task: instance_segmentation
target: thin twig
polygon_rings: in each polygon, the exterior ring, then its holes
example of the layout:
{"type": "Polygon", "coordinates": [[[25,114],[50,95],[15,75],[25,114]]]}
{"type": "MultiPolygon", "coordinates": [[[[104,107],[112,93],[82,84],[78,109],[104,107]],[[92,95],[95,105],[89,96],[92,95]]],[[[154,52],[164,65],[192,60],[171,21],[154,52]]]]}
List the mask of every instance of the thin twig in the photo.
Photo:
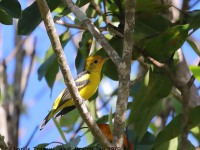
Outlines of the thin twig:
{"type": "Polygon", "coordinates": [[[37,3],[42,17],[49,37],[50,38],[53,49],[58,61],[59,66],[64,77],[65,84],[66,84],[69,90],[70,94],[74,101],[75,105],[79,112],[82,118],[87,125],[90,129],[92,133],[98,140],[104,147],[111,147],[111,143],[109,142],[105,136],[98,127],[96,123],[93,119],[85,104],[84,100],[81,97],[76,86],[73,78],[67,61],[63,50],[57,33],[55,28],[53,19],[50,12],[49,8],[46,2],[46,0],[37,0],[37,3]]]}
{"type": "Polygon", "coordinates": [[[103,13],[100,7],[98,7],[100,6],[96,4],[94,0],[90,0],[90,4],[96,11],[99,15],[103,15],[103,13]]]}
{"type": "Polygon", "coordinates": [[[71,141],[73,138],[74,140],[74,138],[79,131],[81,127],[84,123],[82,120],[78,127],[73,133],[72,136],[71,136],[69,141],[71,141]]]}
{"type": "Polygon", "coordinates": [[[24,149],[28,147],[28,146],[32,140],[34,136],[39,128],[39,126],[36,126],[31,135],[24,148],[24,149]]]}
{"type": "MultiPolygon", "coordinates": [[[[71,24],[66,22],[60,21],[62,20],[58,20],[54,23],[60,24],[58,25],[62,25],[68,28],[74,28],[82,30],[87,30],[87,28],[85,28],[85,27],[78,24],[71,24]]],[[[105,31],[107,31],[107,28],[105,27],[100,27],[99,30],[100,32],[105,31]]]]}
{"type": "Polygon", "coordinates": [[[108,16],[107,15],[107,9],[106,4],[106,0],[103,0],[104,14],[103,16],[106,23],[106,27],[108,23],[109,25],[111,22],[108,16]]]}
{"type": "Polygon", "coordinates": [[[194,2],[190,7],[189,5],[189,9],[187,10],[189,10],[199,3],[200,1],[200,0],[196,0],[196,2],[194,2]]]}

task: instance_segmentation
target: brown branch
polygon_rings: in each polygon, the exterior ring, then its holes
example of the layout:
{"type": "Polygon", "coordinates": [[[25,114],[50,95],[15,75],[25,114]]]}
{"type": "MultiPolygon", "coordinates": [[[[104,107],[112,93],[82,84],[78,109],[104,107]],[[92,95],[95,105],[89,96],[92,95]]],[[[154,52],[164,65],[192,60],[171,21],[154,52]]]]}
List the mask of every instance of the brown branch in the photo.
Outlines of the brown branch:
{"type": "Polygon", "coordinates": [[[79,93],[77,89],[74,81],[69,68],[68,63],[67,61],[58,36],[55,28],[53,19],[50,12],[49,8],[46,2],[46,0],[37,0],[37,3],[47,31],[49,37],[55,54],[57,58],[61,71],[64,77],[65,84],[66,84],[73,99],[76,107],[78,110],[82,118],[87,125],[90,129],[92,133],[98,140],[104,147],[110,147],[111,145],[110,143],[105,136],[98,127],[96,123],[93,119],[84,102],[79,93]]]}
{"type": "Polygon", "coordinates": [[[96,11],[99,15],[103,15],[103,13],[100,7],[96,4],[94,0],[90,0],[90,4],[93,8],[93,9],[97,10],[96,11]]]}
{"type": "Polygon", "coordinates": [[[108,16],[107,15],[107,9],[106,4],[106,0],[103,0],[104,14],[103,16],[106,23],[106,24],[110,24],[111,22],[108,16]]]}
{"type": "Polygon", "coordinates": [[[122,59],[121,59],[117,53],[108,42],[106,38],[101,34],[100,33],[99,31],[94,25],[86,16],[80,9],[80,8],[75,5],[72,0],[62,0],[64,4],[68,7],[77,18],[91,33],[95,38],[97,41],[105,50],[117,67],[118,67],[122,59]]]}
{"type": "MultiPolygon", "coordinates": [[[[82,30],[87,30],[87,28],[78,24],[71,24],[66,22],[60,21],[62,20],[58,20],[54,23],[60,24],[58,25],[62,25],[68,28],[74,28],[82,30]]],[[[107,31],[107,28],[105,27],[100,27],[99,30],[99,31],[103,32],[101,31],[107,31]]]]}
{"type": "Polygon", "coordinates": [[[117,103],[116,108],[116,114],[114,119],[113,132],[113,145],[114,145],[121,148],[123,144],[123,135],[126,118],[127,103],[128,103],[129,92],[130,88],[129,89],[130,83],[130,71],[131,65],[132,51],[134,42],[133,38],[133,34],[135,22],[135,17],[134,19],[135,13],[135,4],[134,0],[126,0],[125,3],[125,20],[124,35],[123,48],[123,52],[122,56],[123,62],[120,63],[118,68],[119,78],[119,87],[117,103]]]}

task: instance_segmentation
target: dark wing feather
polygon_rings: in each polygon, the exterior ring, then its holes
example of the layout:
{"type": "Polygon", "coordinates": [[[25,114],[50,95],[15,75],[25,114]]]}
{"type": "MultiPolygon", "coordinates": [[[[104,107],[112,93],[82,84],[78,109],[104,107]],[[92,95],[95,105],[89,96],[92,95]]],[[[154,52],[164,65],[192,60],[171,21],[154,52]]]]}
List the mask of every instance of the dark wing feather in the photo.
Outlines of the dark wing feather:
{"type": "MultiPolygon", "coordinates": [[[[74,79],[75,81],[76,87],[77,87],[79,91],[86,86],[89,82],[89,80],[82,81],[80,82],[76,82],[76,80],[80,78],[82,76],[91,72],[87,71],[84,71],[82,72],[74,79]]],[[[62,97],[61,98],[61,102],[59,103],[62,103],[62,101],[67,101],[65,100],[71,99],[71,96],[68,89],[67,87],[63,93],[62,97]]]]}
{"type": "Polygon", "coordinates": [[[55,118],[56,118],[61,115],[62,116],[67,113],[75,109],[76,108],[74,104],[73,106],[70,106],[61,110],[58,114],[56,114],[55,118]]]}
{"type": "MultiPolygon", "coordinates": [[[[81,73],[75,78],[75,83],[77,88],[78,88],[79,91],[86,86],[89,82],[89,80],[79,81],[81,82],[76,82],[76,80],[80,78],[82,76],[89,73],[89,71],[85,71],[81,73]]],[[[57,106],[59,107],[63,105],[67,101],[72,98],[71,97],[71,96],[67,87],[64,92],[63,93],[63,94],[61,98],[60,104],[57,106]]],[[[56,116],[56,117],[60,115],[64,115],[63,114],[67,113],[67,111],[69,112],[67,109],[69,108],[67,106],[67,108],[60,111],[56,116]]],[[[69,110],[71,111],[73,109],[69,110]]],[[[75,107],[74,105],[74,107],[73,110],[75,107]]]]}

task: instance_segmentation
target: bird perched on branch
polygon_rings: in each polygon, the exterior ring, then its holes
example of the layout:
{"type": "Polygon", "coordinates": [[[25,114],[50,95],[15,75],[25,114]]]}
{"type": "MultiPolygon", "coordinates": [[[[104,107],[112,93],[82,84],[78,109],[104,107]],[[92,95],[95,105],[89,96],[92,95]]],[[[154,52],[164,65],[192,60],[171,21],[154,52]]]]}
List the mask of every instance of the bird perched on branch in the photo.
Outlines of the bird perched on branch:
{"type": "MultiPolygon", "coordinates": [[[[100,56],[94,55],[95,56],[91,56],[86,59],[86,63],[84,71],[79,74],[75,79],[75,83],[77,87],[82,98],[86,100],[93,96],[97,89],[100,82],[100,76],[103,64],[109,59],[108,58],[104,58],[100,56]]],[[[45,118],[42,123],[40,127],[40,130],[42,130],[49,120],[53,117],[57,117],[61,115],[63,115],[71,111],[76,108],[73,100],[67,88],[65,88],[58,96],[55,101],[50,112],[49,113],[45,118]]]]}

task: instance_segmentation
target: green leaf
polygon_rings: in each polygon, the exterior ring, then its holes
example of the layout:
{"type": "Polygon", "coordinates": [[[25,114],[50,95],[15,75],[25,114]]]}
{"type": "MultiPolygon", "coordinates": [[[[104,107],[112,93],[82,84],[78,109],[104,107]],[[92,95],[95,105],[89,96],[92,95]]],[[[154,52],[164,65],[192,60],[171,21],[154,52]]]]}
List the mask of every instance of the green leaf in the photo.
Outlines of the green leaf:
{"type": "Polygon", "coordinates": [[[191,70],[193,74],[196,79],[200,82],[200,66],[189,66],[190,72],[191,70]]]}
{"type": "MultiPolygon", "coordinates": [[[[24,35],[28,35],[29,34],[39,25],[42,20],[39,9],[37,5],[37,4],[36,0],[35,2],[24,10],[23,10],[22,14],[22,18],[20,20],[19,18],[18,27],[18,34],[24,35]]],[[[61,0],[48,0],[47,2],[50,9],[52,11],[58,7],[61,4],[61,0]]]]}
{"type": "MultiPolygon", "coordinates": [[[[54,55],[53,50],[51,46],[46,53],[45,60],[46,61],[42,64],[41,65],[38,70],[38,79],[41,80],[44,76],[46,80],[49,87],[52,88],[55,81],[56,76],[59,70],[59,68],[55,54],[54,55]]],[[[71,38],[71,36],[69,36],[69,31],[67,31],[65,32],[59,36],[61,43],[62,47],[64,48],[65,46],[71,38]]]]}
{"type": "Polygon", "coordinates": [[[40,144],[34,147],[35,148],[44,148],[52,143],[43,143],[41,144],[40,144]]]}
{"type": "Polygon", "coordinates": [[[95,99],[94,99],[90,101],[86,101],[86,104],[94,120],[97,118],[97,114],[96,105],[95,99]]]}
{"type": "MultiPolygon", "coordinates": [[[[72,11],[67,8],[66,7],[66,6],[62,4],[53,12],[57,12],[59,13],[55,15],[54,20],[59,20],[66,15],[67,15],[72,11]]],[[[80,7],[79,8],[85,5],[91,1],[87,0],[83,0],[85,1],[81,0],[77,0],[76,2],[76,6],[80,7]]]]}
{"type": "Polygon", "coordinates": [[[188,43],[198,56],[200,56],[200,52],[197,46],[192,40],[188,39],[187,40],[188,43]]]}
{"type": "MultiPolygon", "coordinates": [[[[177,138],[174,138],[162,144],[155,148],[153,149],[156,150],[176,150],[180,149],[180,143],[179,145],[180,141],[180,137],[175,137],[177,138]]],[[[195,150],[195,148],[189,141],[187,142],[189,147],[188,150],[195,150]]]]}
{"type": "Polygon", "coordinates": [[[108,118],[110,130],[112,134],[113,128],[113,124],[112,120],[113,118],[112,113],[113,115],[112,111],[112,107],[111,107],[108,118]]]}
{"type": "Polygon", "coordinates": [[[198,141],[199,143],[200,141],[200,125],[199,125],[195,127],[190,130],[192,134],[198,141]]]}
{"type": "Polygon", "coordinates": [[[80,42],[79,41],[79,46],[77,56],[75,62],[76,67],[77,71],[77,73],[79,73],[83,71],[85,64],[85,60],[89,55],[90,50],[92,45],[93,37],[89,31],[85,31],[82,36],[82,38],[80,42]]]}
{"type": "Polygon", "coordinates": [[[153,57],[155,59],[161,62],[165,62],[169,61],[177,50],[180,48],[185,41],[188,35],[189,25],[187,24],[185,25],[179,25],[169,28],[163,32],[160,33],[160,34],[152,36],[140,41],[138,44],[138,47],[142,48],[147,56],[153,57]]]}
{"type": "Polygon", "coordinates": [[[162,30],[166,30],[171,24],[171,22],[167,19],[164,17],[160,15],[156,14],[157,15],[148,15],[140,16],[136,19],[135,30],[136,37],[133,38],[137,38],[138,34],[141,35],[143,35],[143,37],[149,35],[155,34],[164,31],[162,30]],[[159,24],[157,23],[158,21],[159,23],[159,24]]]}
{"type": "Polygon", "coordinates": [[[12,25],[13,21],[12,17],[7,14],[4,10],[0,9],[0,23],[7,25],[12,25]]]}
{"type": "Polygon", "coordinates": [[[56,150],[60,150],[71,149],[70,145],[68,144],[61,144],[63,145],[59,145],[51,149],[56,150]]]}
{"type": "Polygon", "coordinates": [[[42,63],[38,70],[38,79],[41,80],[44,76],[46,80],[49,87],[52,88],[57,74],[59,69],[59,67],[57,63],[56,57],[53,53],[43,64],[42,63]]]}
{"type": "MultiPolygon", "coordinates": [[[[179,115],[177,115],[163,130],[157,135],[154,145],[154,147],[156,147],[176,137],[181,134],[182,120],[183,115],[181,114],[179,115]]],[[[200,106],[198,106],[194,108],[189,111],[189,129],[191,129],[200,124],[200,114],[199,116],[200,110],[200,106]]]]}
{"type": "Polygon", "coordinates": [[[65,127],[73,129],[74,128],[74,124],[78,122],[78,117],[79,119],[80,115],[77,109],[73,110],[61,117],[59,123],[61,127],[65,127]]]}
{"type": "MultiPolygon", "coordinates": [[[[96,8],[93,8],[95,7],[91,5],[91,2],[90,4],[86,11],[86,16],[89,18],[96,18],[98,16],[98,12],[97,12],[96,8]]],[[[101,5],[100,4],[101,0],[94,0],[94,3],[98,6],[100,7],[101,10],[101,5]]]]}
{"type": "Polygon", "coordinates": [[[127,134],[128,139],[133,145],[134,149],[139,150],[150,150],[152,147],[155,140],[155,136],[151,133],[147,131],[144,135],[142,139],[139,141],[137,138],[136,133],[135,135],[135,130],[131,129],[129,129],[125,131],[126,136],[127,134]]]}
{"type": "MultiPolygon", "coordinates": [[[[103,71],[105,75],[113,80],[118,80],[118,73],[117,69],[115,65],[110,58],[104,65],[103,67],[103,71]]],[[[122,56],[123,46],[123,39],[118,37],[114,37],[110,40],[109,41],[110,45],[113,47],[120,56],[120,57],[122,56]]],[[[105,51],[103,48],[98,51],[104,51],[105,53],[105,51]]]]}
{"type": "Polygon", "coordinates": [[[140,140],[144,134],[149,126],[150,122],[155,115],[159,113],[162,107],[162,103],[161,99],[167,96],[170,92],[172,87],[172,83],[171,82],[165,74],[160,74],[156,73],[151,70],[150,71],[150,72],[146,74],[140,89],[134,97],[134,101],[133,101],[129,118],[129,123],[134,123],[135,131],[140,140]],[[143,117],[140,116],[145,116],[143,117]]]}
{"type": "Polygon", "coordinates": [[[70,10],[67,8],[65,8],[62,10],[63,11],[59,13],[54,16],[54,21],[58,21],[59,20],[64,16],[70,13],[70,10]]]}
{"type": "Polygon", "coordinates": [[[2,9],[9,15],[14,18],[20,18],[21,16],[21,6],[19,2],[17,1],[19,0],[1,0],[0,3],[0,9],[2,9]]]}
{"type": "Polygon", "coordinates": [[[159,4],[155,1],[149,0],[136,0],[136,12],[138,13],[142,13],[146,12],[148,16],[148,14],[156,13],[164,11],[170,7],[172,5],[163,4],[159,4]]]}
{"type": "Polygon", "coordinates": [[[59,142],[51,142],[49,143],[45,143],[37,144],[39,145],[32,147],[35,149],[41,149],[46,147],[50,145],[51,144],[55,144],[55,143],[59,144],[63,144],[59,142]]]}
{"type": "Polygon", "coordinates": [[[190,11],[186,14],[185,19],[186,20],[188,20],[186,21],[190,24],[190,28],[192,28],[195,32],[199,27],[200,29],[200,10],[192,10],[194,11],[190,11]]]}

